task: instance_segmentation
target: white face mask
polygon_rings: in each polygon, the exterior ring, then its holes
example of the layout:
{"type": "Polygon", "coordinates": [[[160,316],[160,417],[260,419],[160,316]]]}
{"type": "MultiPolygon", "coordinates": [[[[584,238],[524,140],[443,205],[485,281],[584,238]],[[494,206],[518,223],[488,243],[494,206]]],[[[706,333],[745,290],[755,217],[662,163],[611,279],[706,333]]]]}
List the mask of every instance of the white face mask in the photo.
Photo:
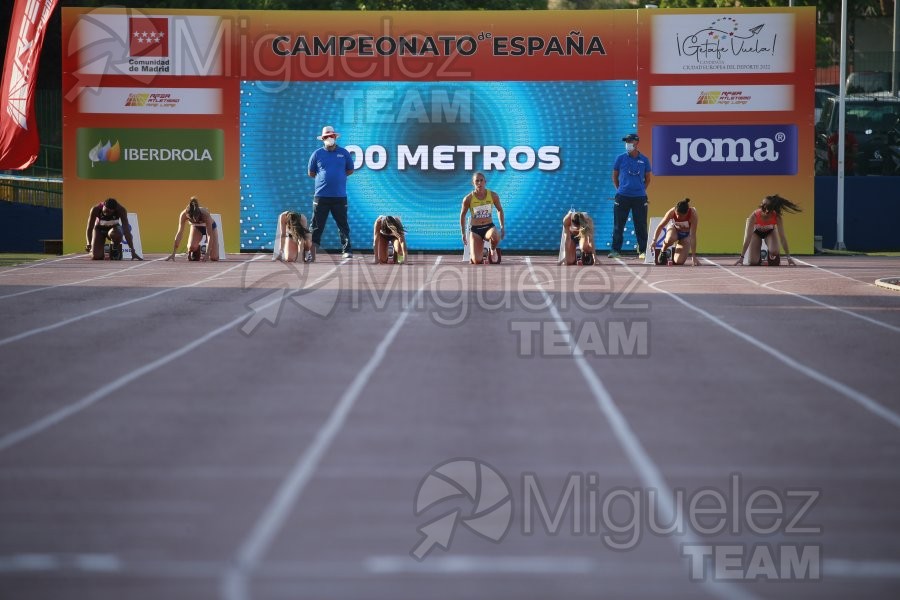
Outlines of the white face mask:
{"type": "Polygon", "coordinates": [[[335,146],[336,142],[335,138],[326,138],[324,141],[324,145],[329,148],[335,146]]]}
{"type": "Polygon", "coordinates": [[[633,143],[627,143],[626,142],[625,147],[626,152],[630,153],[631,152],[635,149],[635,147],[633,143]]]}

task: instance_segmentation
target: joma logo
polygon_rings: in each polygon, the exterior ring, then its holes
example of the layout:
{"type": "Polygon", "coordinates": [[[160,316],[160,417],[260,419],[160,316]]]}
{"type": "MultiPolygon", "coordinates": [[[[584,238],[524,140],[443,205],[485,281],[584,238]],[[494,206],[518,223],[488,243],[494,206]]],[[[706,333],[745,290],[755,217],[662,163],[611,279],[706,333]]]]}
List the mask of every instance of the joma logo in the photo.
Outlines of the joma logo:
{"type": "Polygon", "coordinates": [[[655,175],[690,176],[715,176],[734,175],[743,176],[794,175],[798,173],[798,136],[796,124],[775,124],[719,125],[657,125],[652,128],[652,155],[655,175]]]}
{"type": "Polygon", "coordinates": [[[746,137],[742,138],[715,138],[711,139],[701,138],[676,138],[678,152],[671,155],[671,160],[674,165],[681,166],[687,164],[689,160],[695,162],[776,162],[780,155],[775,146],[775,140],[771,138],[759,138],[752,141],[746,137]]]}

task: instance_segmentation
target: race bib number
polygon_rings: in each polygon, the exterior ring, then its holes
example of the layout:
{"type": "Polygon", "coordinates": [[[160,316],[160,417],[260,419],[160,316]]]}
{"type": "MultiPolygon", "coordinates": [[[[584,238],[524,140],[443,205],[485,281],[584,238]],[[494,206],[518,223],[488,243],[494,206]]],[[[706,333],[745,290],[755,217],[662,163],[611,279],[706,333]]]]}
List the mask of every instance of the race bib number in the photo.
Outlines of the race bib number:
{"type": "Polygon", "coordinates": [[[473,213],[475,219],[486,219],[491,217],[491,204],[474,207],[473,213]]]}

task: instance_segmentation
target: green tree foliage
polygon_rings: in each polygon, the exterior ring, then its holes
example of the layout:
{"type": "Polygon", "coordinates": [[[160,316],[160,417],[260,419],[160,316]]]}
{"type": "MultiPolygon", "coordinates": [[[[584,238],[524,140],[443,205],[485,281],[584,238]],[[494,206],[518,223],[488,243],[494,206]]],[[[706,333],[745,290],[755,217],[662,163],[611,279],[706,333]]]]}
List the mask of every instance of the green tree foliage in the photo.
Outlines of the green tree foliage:
{"type": "MultiPolygon", "coordinates": [[[[790,5],[789,0],[659,0],[659,8],[724,8],[747,7],[786,7],[790,5]]],[[[893,16],[893,0],[848,0],[848,16],[856,17],[893,16]]],[[[838,15],[841,9],[841,0],[793,0],[793,6],[817,6],[820,13],[826,14],[831,13],[838,15]]]]}
{"type": "MultiPolygon", "coordinates": [[[[841,0],[793,0],[793,7],[816,6],[818,15],[816,42],[816,62],[818,66],[828,66],[837,62],[837,55],[840,42],[840,22],[841,0]]],[[[785,7],[790,4],[788,0],[659,0],[660,8],[713,8],[736,7],[785,7]]],[[[893,0],[847,0],[848,20],[871,17],[893,17],[893,0]]]]}
{"type": "MultiPolygon", "coordinates": [[[[121,3],[133,8],[186,9],[229,9],[252,10],[422,10],[515,10],[547,9],[547,0],[214,0],[210,1],[186,0],[159,0],[121,3]]],[[[96,7],[116,4],[108,0],[61,0],[61,6],[82,7],[96,7]]]]}

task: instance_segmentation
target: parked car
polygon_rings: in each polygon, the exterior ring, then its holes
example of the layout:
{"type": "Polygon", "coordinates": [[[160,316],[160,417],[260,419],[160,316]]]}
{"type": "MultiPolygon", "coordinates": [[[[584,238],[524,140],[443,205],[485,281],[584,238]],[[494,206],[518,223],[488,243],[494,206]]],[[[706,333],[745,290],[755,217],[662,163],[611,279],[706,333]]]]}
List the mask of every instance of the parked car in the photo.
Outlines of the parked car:
{"type": "MultiPolygon", "coordinates": [[[[845,174],[868,175],[900,175],[900,98],[893,97],[888,92],[874,95],[846,96],[845,149],[845,174]]],[[[837,150],[840,98],[836,96],[825,99],[820,117],[815,126],[815,172],[820,175],[837,173],[837,150]]]]}
{"type": "Polygon", "coordinates": [[[848,74],[846,85],[847,87],[846,94],[869,93],[891,90],[891,73],[882,71],[861,71],[848,74]]]}
{"type": "Polygon", "coordinates": [[[826,99],[830,97],[834,97],[836,94],[828,90],[821,88],[815,88],[815,121],[818,122],[826,99]]]}

